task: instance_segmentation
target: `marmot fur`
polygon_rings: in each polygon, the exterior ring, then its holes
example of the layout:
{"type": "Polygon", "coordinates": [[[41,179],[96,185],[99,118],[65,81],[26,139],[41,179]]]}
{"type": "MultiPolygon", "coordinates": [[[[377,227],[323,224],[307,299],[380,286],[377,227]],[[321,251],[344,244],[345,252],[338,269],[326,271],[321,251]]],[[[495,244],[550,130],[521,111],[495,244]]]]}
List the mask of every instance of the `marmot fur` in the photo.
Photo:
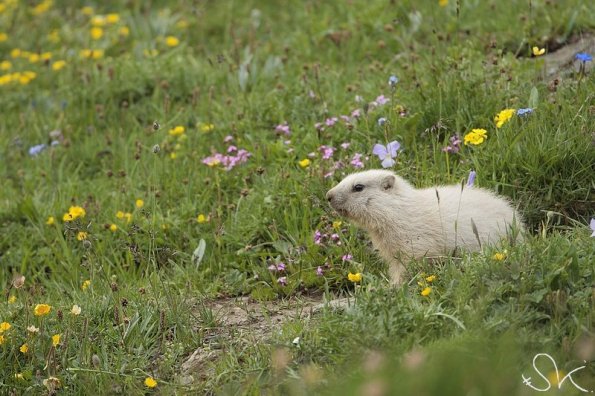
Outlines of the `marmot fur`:
{"type": "Polygon", "coordinates": [[[471,251],[479,251],[482,245],[496,242],[511,232],[511,226],[516,224],[517,230],[522,230],[521,218],[508,201],[485,189],[455,185],[417,189],[405,180],[388,170],[370,170],[347,176],[336,186],[327,192],[326,196],[331,206],[340,214],[350,219],[369,233],[373,244],[382,258],[388,262],[391,283],[398,284],[402,282],[405,269],[403,264],[412,259],[453,255],[459,247],[471,251]]]}

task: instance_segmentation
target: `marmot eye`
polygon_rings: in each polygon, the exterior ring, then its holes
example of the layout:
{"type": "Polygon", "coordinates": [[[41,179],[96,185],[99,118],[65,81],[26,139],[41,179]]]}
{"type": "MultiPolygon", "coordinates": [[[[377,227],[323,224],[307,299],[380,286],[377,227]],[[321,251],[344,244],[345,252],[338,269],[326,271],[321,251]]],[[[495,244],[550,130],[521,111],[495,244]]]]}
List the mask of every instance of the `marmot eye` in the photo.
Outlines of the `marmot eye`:
{"type": "Polygon", "coordinates": [[[365,186],[361,184],[357,184],[355,185],[354,185],[352,190],[355,192],[359,192],[363,191],[364,187],[365,186]]]}

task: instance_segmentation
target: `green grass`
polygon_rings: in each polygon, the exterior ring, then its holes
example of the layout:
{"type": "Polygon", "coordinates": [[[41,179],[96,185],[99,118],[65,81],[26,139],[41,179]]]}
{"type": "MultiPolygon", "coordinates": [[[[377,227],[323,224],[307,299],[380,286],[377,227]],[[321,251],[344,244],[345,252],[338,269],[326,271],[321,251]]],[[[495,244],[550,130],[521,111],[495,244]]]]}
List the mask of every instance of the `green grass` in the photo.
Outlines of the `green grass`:
{"type": "MultiPolygon", "coordinates": [[[[543,70],[557,49],[595,32],[595,10],[588,1],[452,1],[444,8],[433,1],[357,1],[347,2],[292,1],[282,5],[267,1],[169,2],[130,1],[107,8],[97,1],[73,7],[56,3],[36,16],[30,2],[0,1],[0,163],[0,249],[1,321],[12,325],[0,338],[0,394],[52,394],[47,377],[59,378],[61,393],[140,394],[431,394],[534,394],[522,381],[521,374],[531,375],[537,388],[546,384],[530,366],[535,353],[549,353],[565,373],[588,363],[572,379],[587,390],[595,390],[593,315],[595,246],[588,225],[595,212],[594,73],[579,74],[577,61],[564,67],[556,87],[543,70]],[[394,140],[403,145],[394,170],[417,186],[463,182],[471,169],[477,171],[476,184],[509,197],[519,208],[531,233],[521,245],[486,247],[483,252],[445,260],[441,264],[410,263],[408,286],[389,289],[384,264],[373,254],[365,235],[329,209],[323,194],[345,174],[356,170],[350,163],[359,152],[367,169],[381,167],[371,147],[394,140]],[[455,133],[462,137],[473,128],[487,129],[487,141],[448,155],[441,150],[455,133]],[[202,161],[215,153],[225,154],[230,143],[251,153],[247,161],[226,171],[222,164],[207,166],[202,161]],[[351,296],[356,303],[344,311],[311,308],[324,297],[351,296]],[[497,128],[493,117],[503,109],[533,107],[535,112],[497,128]],[[118,14],[119,20],[106,23],[100,40],[91,38],[92,15],[118,14]],[[362,117],[317,131],[315,124],[360,109],[362,117]],[[204,360],[190,373],[182,365],[198,347],[204,360]],[[84,207],[86,215],[68,223],[61,220],[72,205],[84,207]],[[339,234],[339,242],[314,243],[314,231],[339,234]],[[51,304],[51,314],[39,318],[32,313],[37,304],[51,304]],[[36,156],[29,155],[30,146],[59,141],[36,156]],[[99,59],[84,59],[82,49],[105,50],[99,59]],[[363,272],[363,281],[355,286],[346,279],[349,272],[363,272]],[[337,148],[331,159],[321,159],[320,145],[337,148]],[[391,101],[374,109],[367,105],[382,94],[391,101]],[[275,133],[275,126],[287,122],[292,136],[275,133]],[[531,46],[546,47],[545,57],[531,57],[531,46]],[[280,262],[287,264],[283,275],[267,268],[280,262]],[[227,309],[238,305],[250,313],[246,318],[227,309]],[[153,391],[143,384],[149,375],[159,382],[153,391]],[[186,128],[181,137],[168,133],[178,125],[186,128]],[[400,78],[395,90],[387,84],[392,74],[400,78]],[[35,72],[30,82],[12,73],[35,72]],[[12,281],[20,274],[27,278],[21,288],[12,281]],[[166,45],[168,35],[180,39],[177,46],[166,45]],[[59,346],[53,348],[51,335],[61,334],[59,346]],[[82,308],[79,316],[69,313],[74,303],[82,308]],[[60,71],[52,68],[60,59],[67,63],[60,71]],[[500,262],[492,257],[506,250],[506,258],[500,262]],[[51,51],[50,60],[31,58],[51,51]],[[428,297],[419,294],[427,285],[433,289],[428,297]],[[40,329],[37,335],[26,331],[32,324],[40,329]],[[93,14],[85,15],[82,6],[93,6],[93,14]],[[306,157],[312,161],[308,168],[298,165],[306,157]],[[237,314],[245,321],[229,324],[237,314]],[[330,178],[324,175],[343,164],[330,178]],[[130,213],[130,221],[115,214],[130,213]]],[[[578,390],[566,380],[560,394],[575,394],[578,390]]],[[[547,374],[553,369],[541,360],[540,369],[547,374]]]]}

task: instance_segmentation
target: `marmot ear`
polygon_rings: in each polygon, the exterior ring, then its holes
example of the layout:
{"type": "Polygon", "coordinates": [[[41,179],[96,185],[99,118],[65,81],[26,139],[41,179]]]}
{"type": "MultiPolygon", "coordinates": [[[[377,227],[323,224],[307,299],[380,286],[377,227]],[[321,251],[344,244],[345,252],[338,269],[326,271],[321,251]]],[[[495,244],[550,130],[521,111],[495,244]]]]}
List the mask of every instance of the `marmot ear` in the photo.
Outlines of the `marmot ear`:
{"type": "Polygon", "coordinates": [[[394,186],[396,179],[394,175],[389,175],[385,177],[384,177],[381,183],[382,188],[385,190],[391,189],[394,186]]]}

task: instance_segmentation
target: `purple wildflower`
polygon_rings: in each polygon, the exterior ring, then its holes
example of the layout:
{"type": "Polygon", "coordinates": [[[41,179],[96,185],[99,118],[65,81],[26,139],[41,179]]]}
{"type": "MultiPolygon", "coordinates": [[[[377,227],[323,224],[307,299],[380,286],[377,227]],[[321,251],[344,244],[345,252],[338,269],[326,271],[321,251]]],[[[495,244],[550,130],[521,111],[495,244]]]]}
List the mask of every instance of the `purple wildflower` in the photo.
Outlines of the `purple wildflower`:
{"type": "Polygon", "coordinates": [[[322,267],[320,266],[318,266],[316,270],[316,275],[319,276],[323,276],[324,273],[322,267]]]}
{"type": "Polygon", "coordinates": [[[384,126],[387,121],[388,120],[384,117],[382,117],[377,120],[378,127],[379,126],[381,127],[384,126]]]}
{"type": "Polygon", "coordinates": [[[233,140],[233,136],[232,135],[228,135],[224,138],[224,142],[227,143],[232,141],[233,140]]]}
{"type": "Polygon", "coordinates": [[[230,145],[227,150],[228,154],[229,153],[236,151],[237,151],[237,147],[233,145],[230,145]]]}
{"type": "Polygon", "coordinates": [[[361,109],[358,108],[358,109],[353,110],[350,115],[351,115],[352,118],[356,119],[360,117],[361,117],[361,109]]]}
{"type": "Polygon", "coordinates": [[[362,154],[358,153],[355,153],[350,163],[354,168],[364,168],[364,164],[361,160],[362,154]]]}
{"type": "Polygon", "coordinates": [[[346,115],[340,115],[339,118],[344,121],[344,122],[348,124],[351,123],[352,120],[351,117],[350,117],[346,115]]]}
{"type": "Polygon", "coordinates": [[[46,144],[38,144],[40,145],[36,145],[29,148],[29,155],[32,156],[36,156],[40,154],[47,146],[46,144]]]}
{"type": "Polygon", "coordinates": [[[277,271],[282,272],[280,271],[285,271],[286,267],[284,263],[283,262],[279,262],[281,263],[278,263],[276,267],[277,271]]]}
{"type": "Polygon", "coordinates": [[[353,257],[351,254],[347,254],[342,256],[342,260],[343,262],[350,261],[351,261],[353,257]]]}
{"type": "Polygon", "coordinates": [[[373,154],[377,155],[382,162],[381,164],[383,168],[388,168],[394,166],[395,162],[394,159],[397,155],[401,144],[397,141],[392,141],[385,146],[381,144],[376,144],[373,148],[373,154]]]}
{"type": "MultiPolygon", "coordinates": [[[[202,160],[203,163],[209,166],[215,166],[221,164],[227,172],[228,171],[235,167],[235,166],[246,162],[251,155],[252,154],[244,149],[240,149],[235,156],[225,155],[218,153],[216,153],[202,160]]],[[[236,146],[231,146],[235,149],[231,151],[237,150],[236,146]]]]}
{"type": "Polygon", "coordinates": [[[327,160],[331,158],[332,158],[333,154],[334,154],[335,148],[330,146],[323,145],[318,149],[321,151],[323,160],[327,160]]]}
{"type": "Polygon", "coordinates": [[[383,95],[381,95],[377,97],[374,102],[379,106],[381,106],[389,102],[391,100],[387,98],[383,95]]]}
{"type": "Polygon", "coordinates": [[[468,179],[466,186],[468,187],[472,187],[474,183],[476,177],[476,173],[473,169],[469,174],[468,179]]]}
{"type": "Polygon", "coordinates": [[[338,118],[336,117],[330,117],[332,118],[328,118],[325,120],[325,124],[330,127],[331,126],[333,126],[337,121],[338,123],[338,118]]]}
{"type": "Polygon", "coordinates": [[[290,136],[291,134],[290,128],[287,122],[286,121],[282,124],[280,124],[275,127],[275,132],[277,132],[285,134],[286,136],[290,136]]]}
{"type": "Polygon", "coordinates": [[[445,152],[456,154],[460,151],[460,145],[462,142],[457,134],[455,134],[449,138],[449,145],[443,148],[442,151],[445,152]]]}
{"type": "Polygon", "coordinates": [[[324,127],[322,123],[318,122],[314,124],[314,127],[319,131],[324,131],[325,128],[324,127]]]}
{"type": "Polygon", "coordinates": [[[323,236],[319,230],[315,230],[314,237],[314,243],[318,245],[320,245],[322,244],[322,240],[323,236]]]}
{"type": "Polygon", "coordinates": [[[345,150],[349,148],[350,144],[349,142],[345,142],[340,145],[342,149],[346,149],[345,150]]]}
{"type": "Polygon", "coordinates": [[[268,270],[270,271],[274,271],[273,272],[277,270],[277,267],[273,264],[272,264],[268,266],[268,270]]]}
{"type": "Polygon", "coordinates": [[[283,286],[286,286],[287,284],[287,277],[285,276],[278,278],[277,282],[283,286]]]}

